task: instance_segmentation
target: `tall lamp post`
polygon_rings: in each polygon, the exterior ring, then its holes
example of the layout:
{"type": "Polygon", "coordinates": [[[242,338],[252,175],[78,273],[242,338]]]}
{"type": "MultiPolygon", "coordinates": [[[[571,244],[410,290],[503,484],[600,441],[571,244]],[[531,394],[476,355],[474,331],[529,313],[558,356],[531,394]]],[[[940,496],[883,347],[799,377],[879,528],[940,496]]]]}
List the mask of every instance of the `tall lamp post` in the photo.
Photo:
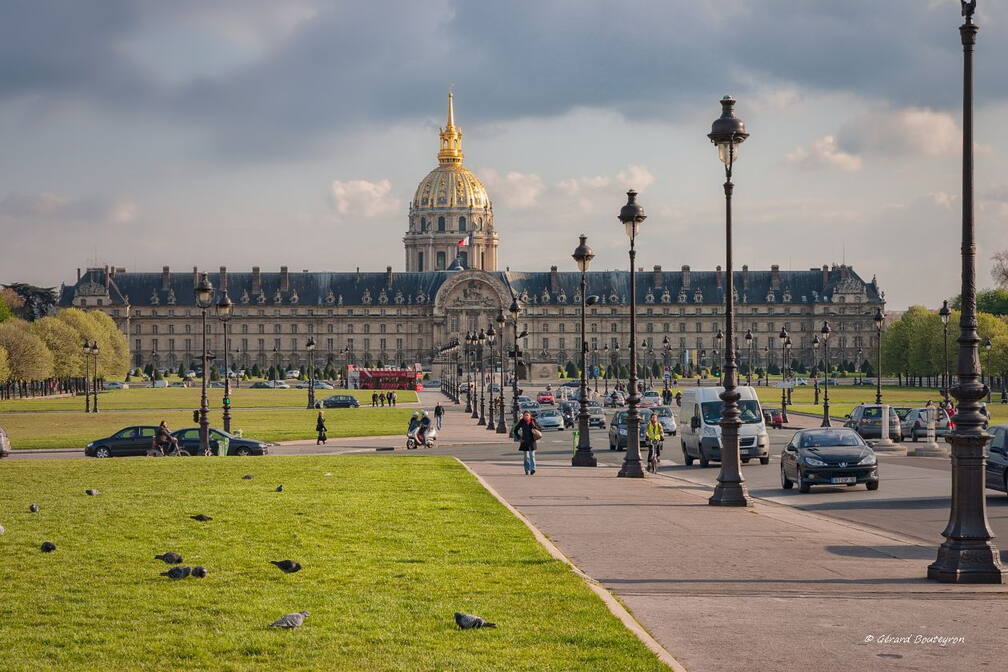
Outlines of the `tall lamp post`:
{"type": "Polygon", "coordinates": [[[479,407],[478,426],[486,426],[485,403],[485,389],[484,348],[487,338],[485,330],[481,328],[479,333],[476,337],[479,381],[480,386],[479,391],[479,407]]]}
{"type": "Polygon", "coordinates": [[[669,375],[668,380],[671,380],[671,352],[672,348],[667,334],[663,338],[663,352],[662,356],[663,364],[663,380],[665,380],[665,374],[667,371],[669,375]]]}
{"type": "Polygon", "coordinates": [[[618,218],[625,227],[625,231],[630,240],[629,255],[630,266],[629,277],[630,310],[629,359],[629,388],[627,423],[627,449],[618,477],[644,478],[644,472],[641,465],[638,405],[640,401],[637,386],[636,332],[635,241],[641,224],[646,218],[643,208],[636,201],[637,192],[631,189],[627,192],[628,202],[622,207],[618,218]]]}
{"type": "Polygon", "coordinates": [[[305,345],[309,355],[309,380],[307,409],[311,409],[315,408],[315,382],[316,378],[314,354],[316,346],[316,342],[313,336],[310,335],[305,345]]]}
{"type": "Polygon", "coordinates": [[[785,366],[784,371],[786,375],[782,377],[787,381],[787,385],[785,386],[787,403],[790,407],[792,403],[793,375],[793,371],[791,367],[792,355],[792,341],[789,335],[785,342],[785,366]]]}
{"type": "Polygon", "coordinates": [[[943,326],[944,345],[943,350],[944,364],[941,394],[947,402],[949,398],[950,380],[949,373],[948,350],[948,325],[951,312],[949,308],[948,301],[945,299],[939,313],[943,326]]]}
{"type": "Polygon", "coordinates": [[[987,391],[981,381],[977,347],[980,340],[977,333],[974,224],[973,213],[972,52],[978,27],[971,21],[976,2],[963,0],[961,4],[965,22],[959,29],[964,52],[962,242],[961,304],[958,370],[958,382],[952,391],[958,403],[951,440],[952,483],[950,519],[942,533],[946,540],[939,549],[936,561],[928,567],[928,578],[942,582],[959,583],[1005,583],[1006,577],[986,514],[985,483],[985,448],[991,437],[983,428],[985,418],[980,411],[980,401],[987,391]]]}
{"type": "Polygon", "coordinates": [[[507,321],[502,308],[496,318],[500,340],[500,349],[499,353],[500,363],[500,379],[499,402],[498,423],[495,431],[500,434],[507,434],[507,429],[505,418],[505,399],[504,395],[505,383],[505,365],[506,361],[505,354],[505,329],[507,321]]]}
{"type": "Polygon", "coordinates": [[[618,389],[620,383],[620,369],[621,365],[620,352],[620,347],[618,341],[614,347],[614,354],[616,365],[616,380],[614,384],[618,389]]]}
{"type": "Polygon", "coordinates": [[[586,369],[587,350],[586,331],[586,318],[587,292],[586,273],[594,256],[592,249],[588,246],[585,234],[580,234],[579,239],[579,244],[572,255],[577,264],[580,274],[580,295],[581,299],[580,326],[581,332],[580,363],[580,375],[578,429],[579,434],[577,447],[571,461],[572,466],[597,467],[597,461],[592,451],[589,434],[589,418],[587,408],[587,392],[586,369]]]}
{"type": "Polygon", "coordinates": [[[608,387],[608,381],[611,374],[612,361],[609,352],[609,347],[607,342],[603,347],[603,359],[606,363],[606,368],[604,376],[604,393],[607,397],[609,392],[608,387]]]}
{"type": "MultiPolygon", "coordinates": [[[[715,336],[716,348],[715,353],[722,351],[722,345],[724,338],[724,334],[720,327],[715,336]]],[[[723,385],[723,377],[724,373],[723,369],[724,367],[719,366],[719,385],[723,385]]],[[[714,360],[717,361],[717,354],[715,354],[714,360]]]]}
{"type": "Polygon", "coordinates": [[[479,416],[476,407],[474,391],[474,386],[475,380],[472,375],[475,368],[475,358],[476,334],[469,330],[466,337],[467,371],[467,392],[466,390],[467,401],[466,412],[470,413],[471,419],[477,419],[479,416]]]}
{"type": "Polygon", "coordinates": [[[598,366],[598,352],[597,341],[592,348],[592,376],[594,380],[594,390],[597,396],[598,390],[598,379],[599,375],[598,366]]]}
{"type": "Polygon", "coordinates": [[[855,378],[856,384],[860,384],[862,380],[861,376],[862,376],[863,350],[859,347],[857,351],[857,360],[855,378]]]}
{"type": "MultiPolygon", "coordinates": [[[[91,352],[91,345],[89,340],[85,340],[82,345],[82,349],[84,364],[84,386],[86,406],[85,410],[86,414],[91,412],[90,401],[91,397],[90,392],[90,383],[89,379],[90,367],[89,365],[91,352]]],[[[151,380],[153,381],[154,377],[152,372],[151,380]]]]}
{"type": "MultiPolygon", "coordinates": [[[[993,383],[993,379],[991,374],[990,357],[993,345],[991,339],[988,337],[982,341],[982,347],[986,356],[986,368],[988,372],[986,375],[987,380],[986,395],[986,401],[989,405],[991,401],[991,386],[993,383]]],[[[981,380],[983,379],[981,375],[981,380]]]]}
{"type": "Polygon", "coordinates": [[[199,446],[201,454],[209,454],[208,413],[207,388],[208,373],[207,328],[207,309],[211,306],[214,292],[207,273],[203,273],[194,290],[196,306],[201,310],[202,352],[201,400],[199,412],[199,446]]]}
{"type": "Polygon", "coordinates": [[[747,344],[748,354],[747,381],[748,386],[752,386],[753,358],[754,360],[754,338],[750,327],[746,332],[744,338],[747,344]]]}
{"type": "Polygon", "coordinates": [[[881,344],[882,330],[885,317],[879,305],[873,318],[876,329],[876,395],[875,404],[882,405],[881,382],[882,373],[881,362],[881,344]]]}
{"type": "Polygon", "coordinates": [[[722,115],[713,122],[711,132],[708,136],[717,149],[725,168],[724,192],[725,196],[726,280],[725,289],[725,327],[723,336],[727,346],[724,350],[723,392],[719,395],[723,402],[720,424],[722,430],[721,469],[717,479],[718,483],[709,501],[710,506],[749,506],[750,501],[741,472],[739,431],[741,423],[738,405],[740,395],[736,388],[737,374],[734,322],[732,226],[732,172],[739,146],[748,136],[743,122],[734,116],[734,99],[726,95],[721,101],[722,115]]]}
{"type": "Polygon", "coordinates": [[[520,356],[519,339],[527,336],[527,331],[523,330],[521,334],[518,333],[518,317],[520,310],[520,306],[516,297],[512,295],[512,302],[509,308],[512,320],[513,338],[513,348],[512,352],[513,362],[512,391],[512,426],[516,425],[518,421],[518,361],[520,356]]]}
{"type": "Polygon", "coordinates": [[[829,362],[829,338],[832,331],[827,321],[824,321],[823,325],[820,331],[822,338],[824,365],[825,373],[824,377],[823,398],[823,415],[821,427],[831,427],[829,408],[829,373],[830,369],[829,362]]]}
{"type": "Polygon", "coordinates": [[[93,413],[99,413],[98,402],[98,388],[99,380],[98,369],[100,349],[97,340],[91,342],[91,354],[93,358],[92,376],[93,374],[92,387],[93,398],[92,409],[93,413]]]}
{"type": "MultiPolygon", "coordinates": [[[[782,420],[784,423],[788,423],[787,412],[787,406],[786,389],[784,377],[784,363],[786,356],[787,341],[789,340],[789,335],[786,329],[782,327],[778,337],[781,344],[782,352],[781,365],[780,369],[782,378],[781,394],[782,420]]],[[[769,381],[769,372],[768,379],[769,381]]]]}
{"type": "MultiPolygon", "coordinates": [[[[488,344],[490,380],[493,381],[493,374],[495,354],[495,344],[497,333],[491,320],[486,332],[486,339],[488,344]]],[[[489,409],[486,425],[487,431],[495,431],[496,427],[496,423],[494,419],[494,411],[495,403],[492,385],[488,385],[488,389],[490,398],[489,409]]]]}
{"type": "Polygon", "coordinates": [[[819,347],[821,343],[818,332],[813,337],[813,359],[812,374],[815,379],[814,386],[814,405],[818,405],[819,401],[820,389],[817,377],[817,364],[819,353],[819,347]]]}
{"type": "Polygon", "coordinates": [[[228,333],[228,324],[232,316],[233,310],[233,304],[228,295],[226,288],[222,293],[216,305],[216,310],[218,318],[222,324],[224,343],[224,365],[225,381],[224,396],[222,401],[223,409],[223,428],[225,432],[230,433],[231,429],[230,398],[230,376],[228,364],[228,352],[229,348],[228,333]]]}

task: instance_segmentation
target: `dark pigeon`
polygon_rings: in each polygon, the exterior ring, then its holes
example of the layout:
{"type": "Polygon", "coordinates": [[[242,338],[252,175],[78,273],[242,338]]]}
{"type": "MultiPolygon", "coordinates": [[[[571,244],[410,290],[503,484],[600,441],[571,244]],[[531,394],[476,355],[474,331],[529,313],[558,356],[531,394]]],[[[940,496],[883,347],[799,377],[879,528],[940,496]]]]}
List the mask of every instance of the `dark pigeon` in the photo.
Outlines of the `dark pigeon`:
{"type": "Polygon", "coordinates": [[[289,560],[284,560],[280,561],[269,561],[285,573],[294,573],[300,571],[302,568],[301,564],[295,561],[289,560]]]}
{"type": "Polygon", "coordinates": [[[101,492],[95,489],[87,489],[85,492],[86,495],[91,496],[96,496],[101,494],[101,492]]]}
{"type": "Polygon", "coordinates": [[[40,548],[42,552],[47,553],[52,552],[56,550],[56,545],[52,542],[46,541],[42,543],[40,548]]]}
{"type": "Polygon", "coordinates": [[[461,629],[497,628],[495,623],[488,622],[476,615],[455,612],[454,616],[456,624],[461,629]]]}
{"type": "Polygon", "coordinates": [[[191,576],[198,578],[206,578],[208,575],[208,571],[205,567],[201,566],[197,566],[192,569],[191,576]]]}
{"type": "Polygon", "coordinates": [[[162,554],[154,556],[155,559],[161,560],[167,564],[175,565],[179,564],[183,562],[183,558],[180,554],[173,552],[167,552],[162,554]]]}
{"type": "Polygon", "coordinates": [[[35,513],[39,512],[40,508],[38,505],[33,503],[29,507],[30,512],[35,513]]]}
{"type": "Polygon", "coordinates": [[[247,474],[242,477],[243,480],[249,480],[253,479],[253,475],[249,474],[247,474]]]}
{"type": "Polygon", "coordinates": [[[187,566],[175,566],[169,570],[160,574],[161,576],[165,576],[173,580],[180,580],[190,576],[192,569],[187,566]]]}
{"type": "Polygon", "coordinates": [[[213,518],[204,514],[197,514],[199,515],[190,516],[190,518],[197,521],[204,522],[211,521],[213,518]]]}
{"type": "Polygon", "coordinates": [[[281,484],[276,487],[276,492],[283,492],[284,490],[284,486],[281,484]]]}
{"type": "Polygon", "coordinates": [[[309,611],[302,611],[284,615],[269,626],[270,627],[277,628],[292,629],[300,627],[309,615],[309,611]]]}

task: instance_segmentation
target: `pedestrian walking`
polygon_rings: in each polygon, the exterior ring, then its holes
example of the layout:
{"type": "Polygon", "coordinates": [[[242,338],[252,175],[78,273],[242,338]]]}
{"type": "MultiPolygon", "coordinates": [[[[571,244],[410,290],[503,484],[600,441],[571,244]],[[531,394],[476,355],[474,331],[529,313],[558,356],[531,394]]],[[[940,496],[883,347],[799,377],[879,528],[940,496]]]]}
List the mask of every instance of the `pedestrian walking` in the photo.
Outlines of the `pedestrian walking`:
{"type": "Polygon", "coordinates": [[[397,394],[394,390],[390,392],[390,397],[392,407],[397,405],[397,394]]]}
{"type": "Polygon", "coordinates": [[[525,411],[521,419],[515,426],[513,433],[514,439],[520,441],[519,450],[524,453],[523,466],[526,475],[534,475],[536,470],[535,455],[536,443],[542,436],[541,428],[538,423],[531,415],[530,411],[525,411]]]}
{"type": "Polygon", "coordinates": [[[323,412],[319,411],[316,424],[317,441],[316,445],[325,445],[327,440],[327,429],[323,412]]]}
{"type": "Polygon", "coordinates": [[[378,395],[380,407],[384,407],[385,406],[386,396],[385,398],[385,393],[379,393],[378,395]]]}
{"type": "Polygon", "coordinates": [[[377,407],[378,405],[378,394],[377,392],[373,392],[372,397],[372,407],[377,407]]]}
{"type": "Polygon", "coordinates": [[[390,408],[393,404],[393,393],[394,392],[390,391],[386,393],[386,396],[387,404],[390,408]]]}
{"type": "Polygon", "coordinates": [[[442,427],[443,421],[444,408],[441,405],[439,401],[434,410],[436,429],[440,431],[442,427]]]}

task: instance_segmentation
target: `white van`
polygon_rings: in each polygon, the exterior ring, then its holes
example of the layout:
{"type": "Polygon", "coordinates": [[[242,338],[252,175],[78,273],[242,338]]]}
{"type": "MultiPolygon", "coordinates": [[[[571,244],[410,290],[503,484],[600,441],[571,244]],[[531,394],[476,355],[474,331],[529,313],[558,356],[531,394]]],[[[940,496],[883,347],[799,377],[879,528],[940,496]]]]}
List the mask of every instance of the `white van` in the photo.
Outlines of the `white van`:
{"type": "MultiPolygon", "coordinates": [[[[684,388],[680,412],[679,431],[685,465],[692,465],[695,458],[699,461],[701,467],[707,467],[710,461],[721,461],[721,411],[723,403],[719,395],[724,391],[723,387],[708,387],[684,388]]],[[[763,466],[769,463],[769,439],[756,390],[750,386],[740,386],[735,389],[740,395],[739,405],[741,425],[739,429],[740,437],[740,455],[742,463],[748,463],[751,458],[758,458],[763,466]]]]}

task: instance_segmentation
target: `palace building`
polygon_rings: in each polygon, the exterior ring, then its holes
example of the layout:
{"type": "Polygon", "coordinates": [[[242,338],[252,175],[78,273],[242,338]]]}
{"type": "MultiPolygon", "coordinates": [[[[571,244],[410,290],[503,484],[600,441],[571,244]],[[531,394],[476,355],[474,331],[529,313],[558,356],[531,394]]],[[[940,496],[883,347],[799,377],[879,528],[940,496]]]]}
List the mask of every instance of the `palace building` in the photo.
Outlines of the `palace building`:
{"type": "MultiPolygon", "coordinates": [[[[439,164],[419,183],[408,212],[408,229],[404,237],[406,271],[362,272],[289,271],[263,272],[259,266],[239,273],[222,266],[207,275],[217,291],[227,291],[235,307],[229,325],[229,359],[233,367],[298,367],[308,363],[307,340],[314,338],[316,365],[409,365],[418,361],[440,375],[439,347],[486,327],[517,298],[521,308],[518,329],[529,332],[520,344],[523,355],[518,374],[540,378],[555,375],[556,367],[580,359],[580,273],[576,271],[500,271],[492,204],[483,183],[463,165],[462,132],[454,123],[453,96],[449,94],[447,125],[440,132],[439,164]]],[[[783,327],[791,335],[790,359],[810,366],[823,355],[814,351],[813,339],[825,320],[831,324],[830,359],[835,365],[870,360],[877,340],[872,316],[885,299],[874,278],[867,283],[849,265],[825,265],[805,271],[780,270],[775,264],[768,270],[750,270],[746,265],[734,273],[738,351],[743,368],[752,357],[754,366],[781,365],[783,354],[778,335],[783,327]],[[751,329],[752,341],[742,338],[751,329]]],[[[201,314],[193,297],[200,270],[140,272],[108,266],[78,270],[76,283],[60,287],[59,306],[103,309],[127,335],[133,366],[190,367],[199,362],[202,353],[201,314]]],[[[657,267],[636,273],[638,363],[709,367],[720,359],[717,332],[723,328],[724,274],[721,268],[698,272],[683,264],[677,271],[657,267]]],[[[588,294],[600,297],[588,310],[586,336],[590,364],[627,364],[629,351],[629,273],[625,271],[588,271],[588,294]]],[[[224,349],[223,328],[210,309],[207,316],[208,347],[216,354],[224,349]]],[[[507,328],[505,350],[509,349],[511,329],[507,328]]]]}

